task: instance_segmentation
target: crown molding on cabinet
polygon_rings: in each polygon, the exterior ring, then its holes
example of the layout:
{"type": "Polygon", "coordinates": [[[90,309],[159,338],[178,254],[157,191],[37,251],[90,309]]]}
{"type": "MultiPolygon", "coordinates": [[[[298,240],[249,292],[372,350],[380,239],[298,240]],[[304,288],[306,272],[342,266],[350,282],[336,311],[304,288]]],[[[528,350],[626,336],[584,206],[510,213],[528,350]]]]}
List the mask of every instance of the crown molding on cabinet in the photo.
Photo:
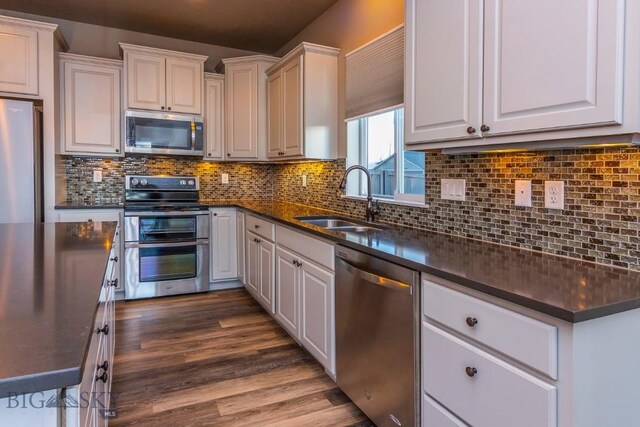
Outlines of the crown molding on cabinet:
{"type": "Polygon", "coordinates": [[[195,60],[199,61],[203,63],[208,59],[208,56],[163,49],[156,48],[136,45],[125,43],[119,43],[120,49],[124,57],[124,51],[147,54],[152,54],[167,57],[180,59],[187,60],[195,60]]]}
{"type": "Polygon", "coordinates": [[[64,37],[57,24],[46,23],[8,16],[0,16],[0,24],[4,24],[13,26],[35,30],[52,32],[59,46],[61,51],[68,51],[69,47],[64,37]]]}
{"type": "Polygon", "coordinates": [[[281,67],[287,63],[305,53],[314,53],[336,57],[340,54],[340,49],[307,42],[302,42],[290,51],[273,65],[265,71],[267,75],[271,74],[271,72],[281,67]]]}
{"type": "Polygon", "coordinates": [[[65,60],[72,61],[75,63],[79,63],[91,65],[108,66],[120,68],[124,67],[123,66],[123,60],[117,60],[97,57],[82,55],[67,53],[58,53],[59,60],[65,60]]]}

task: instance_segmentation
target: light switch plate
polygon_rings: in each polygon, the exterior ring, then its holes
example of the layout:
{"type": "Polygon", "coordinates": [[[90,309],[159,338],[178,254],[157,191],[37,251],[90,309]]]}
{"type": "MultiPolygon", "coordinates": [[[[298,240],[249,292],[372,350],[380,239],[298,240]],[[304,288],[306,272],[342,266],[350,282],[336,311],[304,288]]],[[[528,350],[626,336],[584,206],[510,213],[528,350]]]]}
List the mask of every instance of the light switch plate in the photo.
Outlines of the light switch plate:
{"type": "Polygon", "coordinates": [[[302,175],[302,187],[307,187],[307,175],[302,175]]]}
{"type": "Polygon", "coordinates": [[[225,173],[222,173],[221,176],[221,180],[222,184],[228,184],[229,182],[229,174],[225,173]]]}
{"type": "Polygon", "coordinates": [[[532,207],[532,184],[530,180],[515,180],[515,206],[528,207],[532,207]]]}
{"type": "Polygon", "coordinates": [[[466,201],[466,179],[441,179],[441,199],[446,200],[466,201]]]}
{"type": "Polygon", "coordinates": [[[103,179],[102,172],[102,171],[98,169],[94,169],[93,172],[93,182],[96,183],[101,183],[103,179]]]}
{"type": "Polygon", "coordinates": [[[545,207],[549,209],[555,209],[564,210],[564,181],[545,181],[545,207]]]}

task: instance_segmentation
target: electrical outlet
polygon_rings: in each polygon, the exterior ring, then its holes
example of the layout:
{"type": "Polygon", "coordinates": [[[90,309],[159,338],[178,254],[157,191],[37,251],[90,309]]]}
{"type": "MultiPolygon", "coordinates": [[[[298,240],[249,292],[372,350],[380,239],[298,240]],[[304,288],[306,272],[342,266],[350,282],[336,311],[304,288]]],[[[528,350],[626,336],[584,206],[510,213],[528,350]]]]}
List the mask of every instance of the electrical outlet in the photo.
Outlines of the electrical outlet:
{"type": "Polygon", "coordinates": [[[225,173],[222,173],[221,176],[221,180],[222,184],[229,184],[229,174],[225,173]]]}
{"type": "Polygon", "coordinates": [[[545,207],[549,209],[555,209],[564,210],[564,181],[545,181],[545,207]]]}
{"type": "Polygon", "coordinates": [[[441,199],[447,200],[466,201],[466,179],[441,179],[441,199]]]}
{"type": "Polygon", "coordinates": [[[307,187],[307,175],[302,175],[302,187],[307,187]]]}
{"type": "Polygon", "coordinates": [[[102,171],[98,169],[94,169],[93,172],[93,182],[96,183],[101,183],[103,179],[102,172],[102,171]]]}
{"type": "Polygon", "coordinates": [[[532,184],[530,180],[515,180],[515,206],[530,207],[532,206],[532,184]]]}

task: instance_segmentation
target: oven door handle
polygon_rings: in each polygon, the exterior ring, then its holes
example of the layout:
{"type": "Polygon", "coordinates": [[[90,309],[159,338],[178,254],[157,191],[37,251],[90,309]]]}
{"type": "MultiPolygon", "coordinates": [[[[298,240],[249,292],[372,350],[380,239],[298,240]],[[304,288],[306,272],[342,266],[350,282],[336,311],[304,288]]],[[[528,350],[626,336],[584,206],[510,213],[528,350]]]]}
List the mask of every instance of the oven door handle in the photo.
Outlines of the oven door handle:
{"type": "Polygon", "coordinates": [[[201,240],[184,242],[172,243],[168,242],[160,243],[150,243],[128,242],[125,243],[125,248],[162,248],[179,247],[196,246],[209,245],[208,239],[199,239],[201,240]]]}

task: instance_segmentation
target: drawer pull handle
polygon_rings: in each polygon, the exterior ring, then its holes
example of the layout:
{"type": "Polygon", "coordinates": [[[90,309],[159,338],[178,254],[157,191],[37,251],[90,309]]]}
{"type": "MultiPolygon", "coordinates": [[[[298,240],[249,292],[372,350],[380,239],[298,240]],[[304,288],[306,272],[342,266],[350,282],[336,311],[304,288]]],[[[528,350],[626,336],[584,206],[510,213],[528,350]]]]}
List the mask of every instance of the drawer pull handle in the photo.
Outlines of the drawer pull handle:
{"type": "Polygon", "coordinates": [[[117,262],[118,262],[118,256],[114,256],[116,257],[110,258],[110,261],[117,262]]]}
{"type": "Polygon", "coordinates": [[[466,367],[466,369],[465,370],[467,375],[472,378],[476,375],[478,371],[477,370],[475,367],[466,367]]]}
{"type": "Polygon", "coordinates": [[[478,324],[478,320],[475,318],[471,317],[467,317],[466,319],[466,323],[469,327],[473,328],[474,327],[478,324]]]}
{"type": "Polygon", "coordinates": [[[97,366],[97,369],[98,371],[102,369],[102,370],[107,371],[109,366],[109,365],[108,361],[104,361],[103,364],[97,366]]]}
{"type": "Polygon", "coordinates": [[[102,328],[97,328],[96,334],[104,333],[102,334],[107,335],[109,334],[109,325],[107,324],[102,328]]]}
{"type": "Polygon", "coordinates": [[[96,376],[96,381],[99,380],[105,383],[108,381],[108,374],[105,370],[102,375],[98,376],[96,376]]]}
{"type": "Polygon", "coordinates": [[[261,226],[256,224],[254,227],[256,228],[254,229],[259,229],[260,227],[261,226]]]}
{"type": "Polygon", "coordinates": [[[108,284],[113,287],[117,287],[118,285],[118,280],[117,278],[113,280],[108,284]]]}

